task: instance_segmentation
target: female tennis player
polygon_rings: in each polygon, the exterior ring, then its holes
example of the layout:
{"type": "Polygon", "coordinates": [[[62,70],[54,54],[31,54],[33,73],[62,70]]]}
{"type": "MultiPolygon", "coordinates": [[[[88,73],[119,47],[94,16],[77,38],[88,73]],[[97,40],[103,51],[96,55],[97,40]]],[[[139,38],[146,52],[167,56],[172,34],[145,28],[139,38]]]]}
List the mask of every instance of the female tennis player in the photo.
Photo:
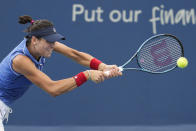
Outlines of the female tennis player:
{"type": "Polygon", "coordinates": [[[122,74],[116,65],[109,65],[105,64],[99,60],[88,54],[83,52],[78,51],[67,46],[57,41],[62,40],[66,38],[58,33],[51,22],[47,20],[34,20],[29,16],[25,15],[19,17],[19,24],[25,24],[30,23],[30,25],[25,31],[27,34],[22,42],[15,48],[4,58],[0,64],[0,126],[1,126],[0,130],[4,131],[3,122],[6,118],[8,120],[9,113],[13,110],[9,107],[13,102],[19,98],[26,92],[30,85],[34,84],[42,89],[51,95],[55,97],[62,94],[72,90],[73,89],[80,86],[88,80],[90,80],[96,83],[103,82],[106,78],[110,78],[118,76],[122,74]],[[41,71],[45,63],[45,58],[49,58],[53,50],[61,54],[70,58],[83,66],[89,67],[93,70],[88,70],[81,72],[76,75],[72,77],[59,80],[55,81],[41,71]],[[103,73],[108,70],[110,71],[109,76],[103,73]]]}

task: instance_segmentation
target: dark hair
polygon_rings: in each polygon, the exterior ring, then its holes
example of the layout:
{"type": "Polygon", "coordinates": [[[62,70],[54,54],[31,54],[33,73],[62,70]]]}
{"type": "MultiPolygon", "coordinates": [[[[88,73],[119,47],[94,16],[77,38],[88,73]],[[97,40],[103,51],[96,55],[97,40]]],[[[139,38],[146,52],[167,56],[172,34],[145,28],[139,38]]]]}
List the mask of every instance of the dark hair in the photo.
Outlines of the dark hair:
{"type": "MultiPolygon", "coordinates": [[[[46,28],[54,26],[53,25],[53,23],[45,19],[39,20],[33,20],[32,17],[31,17],[27,15],[23,15],[25,16],[20,16],[19,19],[18,23],[23,24],[31,23],[31,25],[27,27],[28,28],[24,31],[28,33],[35,31],[46,28]]],[[[29,45],[31,41],[31,37],[26,36],[27,40],[27,45],[29,45]]],[[[38,39],[40,39],[39,37],[38,39]]]]}

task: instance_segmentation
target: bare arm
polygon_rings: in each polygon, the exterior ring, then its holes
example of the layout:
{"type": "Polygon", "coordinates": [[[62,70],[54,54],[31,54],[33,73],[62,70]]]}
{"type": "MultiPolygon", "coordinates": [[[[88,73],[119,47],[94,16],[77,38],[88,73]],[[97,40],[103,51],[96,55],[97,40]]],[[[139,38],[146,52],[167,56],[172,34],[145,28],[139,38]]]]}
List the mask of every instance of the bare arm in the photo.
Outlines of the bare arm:
{"type": "MultiPolygon", "coordinates": [[[[63,54],[63,55],[68,57],[80,64],[84,66],[88,67],[90,66],[90,62],[93,58],[94,57],[89,54],[82,52],[78,51],[67,46],[59,42],[56,42],[54,47],[54,51],[58,52],[59,53],[63,54]]],[[[103,69],[105,65],[106,64],[102,63],[99,66],[99,70],[103,70],[103,69]]]]}
{"type": "MultiPolygon", "coordinates": [[[[34,64],[27,56],[19,55],[13,59],[13,63],[12,65],[14,70],[19,73],[22,74],[33,83],[48,93],[53,96],[57,96],[69,91],[77,87],[77,85],[73,77],[68,78],[60,80],[55,81],[53,80],[48,76],[44,73],[37,69],[34,64]],[[29,66],[26,66],[27,65],[29,66]]],[[[104,81],[104,76],[102,72],[101,71],[97,71],[91,70],[91,79],[93,82],[98,83],[104,81]]],[[[87,79],[89,79],[89,75],[87,71],[82,72],[84,73],[87,79]]]]}
{"type": "MultiPolygon", "coordinates": [[[[90,63],[93,58],[94,57],[89,54],[82,52],[78,51],[67,46],[59,42],[55,42],[54,49],[55,51],[64,55],[72,59],[78,63],[84,66],[89,67],[90,67],[90,63]]],[[[110,70],[110,74],[105,76],[108,78],[111,78],[117,76],[122,75],[121,71],[120,73],[118,67],[115,65],[108,65],[104,63],[100,63],[102,64],[99,64],[98,69],[99,70],[104,72],[108,70],[110,70]]]]}
{"type": "Polygon", "coordinates": [[[77,87],[77,86],[74,79],[72,78],[63,79],[63,80],[54,81],[49,77],[45,74],[36,68],[33,62],[27,57],[22,55],[19,55],[15,57],[13,61],[13,69],[17,72],[22,74],[33,83],[44,90],[45,91],[49,93],[49,94],[53,96],[57,96],[61,94],[77,87]],[[27,65],[29,66],[26,66],[27,65]]]}

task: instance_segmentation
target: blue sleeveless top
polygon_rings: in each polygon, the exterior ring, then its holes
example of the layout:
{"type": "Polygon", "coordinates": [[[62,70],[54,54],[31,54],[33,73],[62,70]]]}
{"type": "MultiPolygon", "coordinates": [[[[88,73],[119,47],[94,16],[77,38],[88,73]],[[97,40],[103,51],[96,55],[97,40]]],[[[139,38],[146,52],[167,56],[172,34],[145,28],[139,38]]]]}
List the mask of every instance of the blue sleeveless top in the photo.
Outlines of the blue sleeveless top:
{"type": "Polygon", "coordinates": [[[32,55],[31,55],[26,46],[26,39],[25,39],[15,48],[1,61],[0,66],[0,100],[2,100],[5,104],[9,105],[19,98],[26,92],[30,85],[32,85],[32,82],[30,81],[21,74],[18,73],[13,70],[12,65],[12,60],[18,55],[22,55],[26,56],[32,60],[32,61],[39,70],[43,70],[42,69],[45,63],[45,58],[43,57],[40,58],[38,62],[32,55]]]}

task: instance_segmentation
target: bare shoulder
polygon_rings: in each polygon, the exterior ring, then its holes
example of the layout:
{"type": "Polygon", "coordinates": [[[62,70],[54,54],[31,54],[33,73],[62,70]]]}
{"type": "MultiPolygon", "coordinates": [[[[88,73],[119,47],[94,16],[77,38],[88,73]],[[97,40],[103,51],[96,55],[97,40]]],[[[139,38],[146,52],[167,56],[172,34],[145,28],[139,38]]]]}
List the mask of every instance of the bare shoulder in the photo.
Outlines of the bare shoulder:
{"type": "Polygon", "coordinates": [[[26,64],[31,64],[32,62],[29,57],[22,55],[17,55],[13,60],[13,65],[18,66],[20,66],[26,64]]]}
{"type": "Polygon", "coordinates": [[[26,56],[22,55],[17,55],[13,60],[12,66],[15,71],[19,73],[24,74],[34,68],[35,66],[31,60],[31,59],[26,56]]]}

